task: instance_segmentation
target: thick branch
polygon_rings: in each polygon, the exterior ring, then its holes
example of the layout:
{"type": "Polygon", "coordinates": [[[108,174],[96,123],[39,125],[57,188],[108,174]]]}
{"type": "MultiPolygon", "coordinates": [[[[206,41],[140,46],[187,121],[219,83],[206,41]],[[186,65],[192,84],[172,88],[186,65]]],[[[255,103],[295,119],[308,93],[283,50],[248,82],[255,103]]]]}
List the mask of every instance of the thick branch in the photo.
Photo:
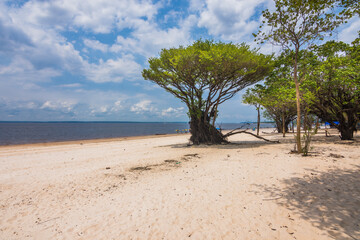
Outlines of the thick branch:
{"type": "Polygon", "coordinates": [[[224,135],[224,137],[228,137],[236,134],[245,133],[251,135],[255,137],[263,140],[269,142],[275,143],[279,143],[279,141],[278,140],[274,141],[270,140],[254,134],[249,132],[246,131],[248,130],[243,130],[241,131],[232,131],[224,135]]]}

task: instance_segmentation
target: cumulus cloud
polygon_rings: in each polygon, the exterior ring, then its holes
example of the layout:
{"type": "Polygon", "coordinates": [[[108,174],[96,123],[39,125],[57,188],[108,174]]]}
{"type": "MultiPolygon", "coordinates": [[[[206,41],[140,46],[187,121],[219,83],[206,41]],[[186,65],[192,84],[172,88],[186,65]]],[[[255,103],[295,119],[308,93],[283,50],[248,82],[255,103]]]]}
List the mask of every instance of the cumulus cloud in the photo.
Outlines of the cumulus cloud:
{"type": "MultiPolygon", "coordinates": [[[[206,7],[200,9],[200,18],[197,26],[207,28],[210,34],[221,37],[226,40],[238,41],[244,37],[249,38],[259,25],[259,19],[252,19],[258,7],[270,1],[268,0],[255,0],[251,1],[245,0],[206,0],[204,4],[206,7]]],[[[197,4],[196,7],[199,7],[203,5],[197,4]]]]}
{"type": "Polygon", "coordinates": [[[30,61],[19,56],[15,56],[12,60],[9,65],[0,65],[0,81],[4,81],[5,79],[18,82],[24,82],[28,81],[33,82],[40,82],[49,81],[51,78],[56,77],[61,75],[61,72],[55,69],[51,68],[47,68],[37,69],[30,61]]]}
{"type": "Polygon", "coordinates": [[[3,52],[10,52],[20,47],[21,48],[28,46],[29,47],[33,46],[33,44],[31,40],[24,31],[15,26],[11,26],[7,25],[0,17],[0,32],[3,34],[0,34],[0,51],[3,52]]]}
{"type": "Polygon", "coordinates": [[[76,104],[76,102],[62,101],[45,101],[40,108],[41,109],[58,110],[69,112],[69,111],[73,110],[73,108],[76,104]]]}
{"type": "Polygon", "coordinates": [[[180,45],[186,45],[192,41],[191,34],[191,30],[194,26],[198,18],[194,15],[190,15],[185,18],[180,20],[178,26],[166,29],[162,29],[156,24],[152,22],[141,20],[141,19],[137,21],[130,36],[126,37],[118,34],[116,42],[110,49],[111,51],[116,52],[123,52],[134,53],[139,54],[147,58],[156,55],[163,48],[176,47],[180,45]]]}
{"type": "MultiPolygon", "coordinates": [[[[118,82],[124,80],[131,80],[136,77],[140,78],[141,66],[134,61],[132,56],[124,56],[124,58],[109,58],[97,62],[83,57],[74,45],[76,41],[71,42],[61,35],[61,31],[73,31],[75,35],[78,27],[90,30],[95,33],[107,33],[115,28],[131,27],[139,19],[145,21],[143,17],[150,20],[156,12],[158,6],[150,1],[96,1],[86,2],[80,1],[56,0],[54,1],[28,1],[19,8],[2,5],[7,11],[0,10],[4,14],[0,18],[0,30],[3,30],[0,39],[0,57],[2,53],[9,60],[22,58],[24,62],[28,62],[36,71],[46,71],[54,74],[48,74],[48,80],[65,71],[75,75],[85,76],[90,80],[98,83],[109,82],[118,82]]],[[[95,39],[84,38],[83,42],[86,47],[106,53],[110,47],[95,39]]],[[[14,70],[13,77],[22,78],[21,74],[16,75],[14,70]]],[[[14,65],[8,65],[10,69],[14,65]]]]}
{"type": "Polygon", "coordinates": [[[121,100],[117,100],[117,102],[116,100],[111,108],[111,112],[118,112],[124,109],[124,106],[122,101],[121,100]]]}
{"type": "Polygon", "coordinates": [[[185,115],[184,108],[184,107],[175,108],[171,107],[168,108],[163,110],[162,109],[161,115],[165,117],[172,116],[178,117],[182,115],[185,115]]]}
{"type": "Polygon", "coordinates": [[[350,20],[350,21],[341,31],[339,35],[339,40],[347,43],[351,43],[353,41],[359,36],[360,26],[360,18],[358,17],[354,17],[354,18],[350,20]]]}
{"type": "Polygon", "coordinates": [[[119,58],[114,60],[110,59],[106,61],[100,60],[99,64],[89,64],[91,63],[85,65],[84,73],[87,77],[90,80],[97,83],[112,82],[120,82],[124,80],[133,80],[139,78],[141,73],[142,67],[138,63],[133,60],[131,56],[124,56],[123,58],[119,58]]]}
{"type": "Polygon", "coordinates": [[[26,16],[27,21],[32,24],[46,26],[60,30],[81,28],[96,33],[109,33],[115,26],[120,30],[132,26],[134,21],[140,18],[152,19],[160,5],[158,4],[154,4],[149,0],[124,0],[120,1],[102,0],[82,1],[84,0],[54,0],[50,1],[27,1],[20,9],[16,9],[19,15],[26,16]]]}
{"type": "Polygon", "coordinates": [[[59,87],[68,88],[78,88],[82,87],[82,85],[78,83],[72,83],[70,84],[65,84],[59,85],[59,87]]]}
{"type": "Polygon", "coordinates": [[[88,47],[92,49],[101,51],[102,52],[107,52],[109,47],[107,44],[104,44],[97,40],[85,39],[84,40],[84,44],[88,47]]]}
{"type": "MultiPolygon", "coordinates": [[[[235,42],[252,42],[251,32],[255,32],[260,20],[260,9],[271,6],[273,0],[190,0],[188,10],[174,8],[176,1],[128,0],[115,1],[109,0],[57,0],[45,1],[41,0],[7,1],[0,1],[0,121],[9,116],[22,120],[33,119],[33,115],[44,120],[67,118],[81,120],[113,119],[130,120],[161,120],[186,118],[185,109],[177,106],[179,100],[168,97],[161,88],[149,81],[142,81],[141,70],[147,66],[147,58],[156,56],[162,48],[176,47],[189,44],[196,38],[212,38],[224,41],[231,40],[235,42]]],[[[352,41],[359,26],[359,19],[354,19],[341,30],[340,40],[352,41]]],[[[273,52],[275,47],[268,45],[260,47],[262,52],[273,52]]]]}
{"type": "Polygon", "coordinates": [[[135,112],[138,114],[142,114],[146,112],[157,112],[157,110],[153,105],[152,107],[152,102],[149,100],[143,100],[137,103],[132,106],[131,105],[130,111],[135,112]]]}

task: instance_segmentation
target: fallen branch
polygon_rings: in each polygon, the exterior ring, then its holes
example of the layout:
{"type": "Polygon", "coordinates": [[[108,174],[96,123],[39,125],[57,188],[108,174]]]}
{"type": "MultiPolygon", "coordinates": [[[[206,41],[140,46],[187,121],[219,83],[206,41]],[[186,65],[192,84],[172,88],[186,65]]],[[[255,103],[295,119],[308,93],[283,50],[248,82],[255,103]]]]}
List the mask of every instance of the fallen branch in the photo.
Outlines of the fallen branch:
{"type": "MultiPolygon", "coordinates": [[[[232,133],[237,130],[242,129],[243,129],[243,126],[239,127],[241,128],[237,128],[232,130],[223,136],[225,136],[225,137],[233,135],[232,133]]],[[[245,131],[249,129],[249,128],[246,129],[242,131],[245,131]]]]}
{"type": "Polygon", "coordinates": [[[278,197],[274,198],[263,199],[261,200],[265,201],[277,200],[283,197],[278,197]]]}
{"type": "Polygon", "coordinates": [[[38,225],[43,224],[50,221],[55,220],[61,218],[59,217],[54,217],[56,218],[49,219],[45,221],[37,223],[40,224],[38,225]]]}
{"type": "Polygon", "coordinates": [[[234,131],[238,129],[236,129],[233,130],[228,133],[224,135],[224,137],[228,137],[233,135],[241,133],[245,133],[251,135],[255,137],[263,140],[269,142],[275,143],[279,143],[279,142],[277,139],[276,141],[270,140],[265,138],[249,132],[246,131],[248,130],[236,131],[234,131]]]}

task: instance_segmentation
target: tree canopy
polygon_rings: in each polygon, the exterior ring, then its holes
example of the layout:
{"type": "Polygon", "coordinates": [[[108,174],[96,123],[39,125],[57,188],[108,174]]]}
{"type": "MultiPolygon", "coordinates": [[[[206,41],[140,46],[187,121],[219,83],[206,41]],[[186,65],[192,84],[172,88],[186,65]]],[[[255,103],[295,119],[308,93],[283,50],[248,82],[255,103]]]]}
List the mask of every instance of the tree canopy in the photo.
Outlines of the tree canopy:
{"type": "Polygon", "coordinates": [[[351,45],[341,42],[329,41],[322,45],[313,48],[314,58],[311,71],[308,73],[306,85],[314,97],[310,98],[311,108],[312,112],[319,116],[323,120],[331,123],[338,122],[340,124],[333,124],[339,129],[342,140],[348,140],[353,138],[353,133],[356,129],[356,124],[360,119],[360,59],[359,54],[360,50],[359,43],[359,38],[351,45]]]}
{"type": "Polygon", "coordinates": [[[240,90],[265,78],[271,69],[272,56],[268,56],[258,53],[257,50],[252,50],[245,44],[238,44],[218,42],[207,40],[197,40],[192,45],[185,47],[181,46],[177,48],[163,49],[160,53],[160,57],[149,58],[149,68],[142,71],[144,79],[152,81],[185,103],[188,108],[188,114],[190,118],[190,126],[192,135],[191,140],[194,144],[207,143],[219,143],[224,141],[224,136],[214,127],[218,112],[218,106],[235,95],[240,90]]]}
{"type": "Polygon", "coordinates": [[[275,121],[278,132],[281,132],[285,135],[288,130],[288,124],[296,117],[296,108],[295,85],[291,77],[291,61],[289,61],[290,57],[287,51],[285,52],[274,60],[274,68],[267,78],[263,85],[257,84],[253,87],[246,90],[248,91],[243,96],[243,102],[246,104],[253,104],[251,105],[259,104],[265,109],[264,116],[275,121]]]}
{"type": "Polygon", "coordinates": [[[279,45],[286,49],[294,51],[292,62],[293,62],[293,78],[295,83],[296,93],[297,117],[297,133],[296,137],[297,143],[297,149],[300,154],[302,150],[301,144],[300,127],[301,108],[300,101],[301,96],[300,89],[300,82],[298,76],[298,56],[301,49],[308,46],[318,40],[323,40],[326,35],[331,35],[333,30],[343,22],[343,18],[336,14],[335,6],[333,0],[275,0],[275,11],[271,12],[268,10],[263,11],[264,20],[257,34],[253,34],[258,42],[270,41],[272,44],[279,45]],[[262,28],[265,26],[269,28],[262,28]]]}

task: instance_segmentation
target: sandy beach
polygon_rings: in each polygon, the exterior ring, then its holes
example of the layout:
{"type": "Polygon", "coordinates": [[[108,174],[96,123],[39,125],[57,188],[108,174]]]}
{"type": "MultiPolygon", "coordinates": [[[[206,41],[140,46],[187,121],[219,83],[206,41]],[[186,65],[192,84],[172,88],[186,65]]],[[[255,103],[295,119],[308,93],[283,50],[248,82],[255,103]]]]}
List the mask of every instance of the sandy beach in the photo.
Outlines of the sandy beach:
{"type": "Polygon", "coordinates": [[[313,138],[311,156],[306,157],[289,153],[294,146],[294,136],[288,133],[285,138],[266,129],[260,135],[273,140],[280,140],[280,144],[268,143],[249,135],[240,134],[230,137],[232,144],[211,146],[188,146],[189,134],[169,135],[105,140],[81,141],[62,143],[4,146],[0,147],[0,239],[174,239],[340,239],[360,239],[360,133],[356,134],[355,141],[341,141],[335,132],[327,138],[322,130],[313,138]]]}

